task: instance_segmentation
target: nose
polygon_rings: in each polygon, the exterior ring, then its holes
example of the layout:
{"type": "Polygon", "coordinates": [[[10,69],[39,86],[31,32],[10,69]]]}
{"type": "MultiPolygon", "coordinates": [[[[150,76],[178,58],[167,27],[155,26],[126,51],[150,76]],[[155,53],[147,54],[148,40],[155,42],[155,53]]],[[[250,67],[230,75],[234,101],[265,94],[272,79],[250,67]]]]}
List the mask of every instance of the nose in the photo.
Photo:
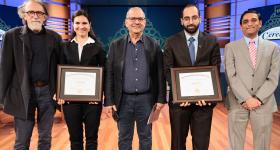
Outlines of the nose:
{"type": "Polygon", "coordinates": [[[140,21],[141,20],[137,19],[136,18],[135,23],[139,24],[137,23],[140,23],[140,21]]]}
{"type": "Polygon", "coordinates": [[[191,17],[189,20],[189,24],[193,24],[193,19],[191,17]]]}
{"type": "Polygon", "coordinates": [[[38,14],[36,13],[35,12],[33,18],[39,18],[38,14]]]}

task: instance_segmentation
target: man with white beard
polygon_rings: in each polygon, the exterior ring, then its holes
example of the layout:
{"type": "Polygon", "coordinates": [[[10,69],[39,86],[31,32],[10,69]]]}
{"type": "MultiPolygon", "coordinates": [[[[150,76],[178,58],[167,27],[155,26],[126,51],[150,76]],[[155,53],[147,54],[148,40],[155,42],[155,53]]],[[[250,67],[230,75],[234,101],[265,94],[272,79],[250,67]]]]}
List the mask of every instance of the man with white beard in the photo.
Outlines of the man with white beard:
{"type": "Polygon", "coordinates": [[[26,0],[18,9],[18,13],[23,22],[24,26],[14,28],[6,32],[3,37],[2,46],[0,52],[0,104],[4,104],[4,112],[14,116],[15,124],[14,123],[16,138],[14,148],[15,150],[22,149],[29,149],[30,142],[35,121],[35,112],[37,109],[38,136],[39,134],[38,147],[39,150],[46,149],[50,149],[51,143],[51,131],[53,123],[53,118],[55,111],[55,103],[52,99],[55,92],[56,84],[56,67],[59,62],[62,55],[61,46],[61,37],[53,31],[46,29],[44,25],[48,15],[46,7],[40,0],[26,0]]]}

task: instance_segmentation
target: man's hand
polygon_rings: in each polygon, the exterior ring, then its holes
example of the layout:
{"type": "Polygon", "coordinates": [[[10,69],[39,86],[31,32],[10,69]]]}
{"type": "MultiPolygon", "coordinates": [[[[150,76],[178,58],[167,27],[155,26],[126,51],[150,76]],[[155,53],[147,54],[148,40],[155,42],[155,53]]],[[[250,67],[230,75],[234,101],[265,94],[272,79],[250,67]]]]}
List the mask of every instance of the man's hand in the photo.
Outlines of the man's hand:
{"type": "Polygon", "coordinates": [[[161,110],[164,106],[164,104],[160,103],[156,103],[156,110],[161,110]]]}
{"type": "Polygon", "coordinates": [[[96,105],[100,103],[97,102],[91,101],[93,102],[89,102],[89,104],[93,104],[96,105]]]}
{"type": "Polygon", "coordinates": [[[208,105],[211,106],[211,103],[209,102],[205,102],[205,100],[198,100],[200,101],[196,102],[196,105],[200,106],[200,107],[208,105]]]}
{"type": "Polygon", "coordinates": [[[114,105],[110,106],[108,106],[104,107],[104,112],[107,118],[108,116],[108,118],[112,117],[112,112],[114,111],[112,110],[117,111],[116,106],[114,105]]]}
{"type": "Polygon", "coordinates": [[[191,105],[191,103],[187,102],[183,102],[185,103],[181,103],[180,106],[182,107],[186,107],[191,105]]]}
{"type": "Polygon", "coordinates": [[[54,94],[53,99],[53,100],[58,101],[56,102],[60,105],[62,105],[66,102],[65,101],[64,99],[58,99],[56,98],[56,94],[54,94]]]}
{"type": "Polygon", "coordinates": [[[247,105],[247,109],[249,110],[253,110],[259,108],[261,105],[261,103],[257,98],[251,97],[247,99],[246,98],[245,104],[247,105]]]}

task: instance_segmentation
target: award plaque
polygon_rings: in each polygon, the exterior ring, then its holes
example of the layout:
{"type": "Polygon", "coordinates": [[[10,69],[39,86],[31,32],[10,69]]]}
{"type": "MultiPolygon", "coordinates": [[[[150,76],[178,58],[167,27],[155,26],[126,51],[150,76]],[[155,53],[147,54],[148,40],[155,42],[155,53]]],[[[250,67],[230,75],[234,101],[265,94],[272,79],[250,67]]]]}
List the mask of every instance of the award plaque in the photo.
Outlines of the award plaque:
{"type": "Polygon", "coordinates": [[[102,96],[103,68],[99,67],[89,67],[75,66],[71,66],[59,65],[57,75],[58,75],[57,82],[58,82],[57,86],[57,98],[63,99],[66,101],[94,101],[99,102],[102,100],[102,96]]]}
{"type": "Polygon", "coordinates": [[[173,96],[173,103],[190,102],[195,102],[200,100],[211,101],[222,101],[221,87],[220,85],[219,72],[217,66],[197,66],[195,67],[171,68],[171,70],[172,90],[173,96]]]}

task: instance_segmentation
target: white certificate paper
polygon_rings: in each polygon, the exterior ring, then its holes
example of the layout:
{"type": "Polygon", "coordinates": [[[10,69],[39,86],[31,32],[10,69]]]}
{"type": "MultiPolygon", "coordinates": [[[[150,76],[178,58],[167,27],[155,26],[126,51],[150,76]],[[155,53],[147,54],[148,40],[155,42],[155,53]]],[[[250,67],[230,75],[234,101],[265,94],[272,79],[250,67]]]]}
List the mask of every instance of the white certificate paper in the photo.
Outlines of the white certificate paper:
{"type": "Polygon", "coordinates": [[[210,95],[214,95],[214,91],[212,82],[211,73],[212,72],[192,72],[190,73],[180,73],[179,76],[179,80],[181,92],[181,96],[183,97],[190,96],[201,96],[210,95]]]}
{"type": "Polygon", "coordinates": [[[95,96],[96,75],[96,73],[82,72],[65,72],[65,81],[64,94],[67,95],[84,95],[95,96]]]}

